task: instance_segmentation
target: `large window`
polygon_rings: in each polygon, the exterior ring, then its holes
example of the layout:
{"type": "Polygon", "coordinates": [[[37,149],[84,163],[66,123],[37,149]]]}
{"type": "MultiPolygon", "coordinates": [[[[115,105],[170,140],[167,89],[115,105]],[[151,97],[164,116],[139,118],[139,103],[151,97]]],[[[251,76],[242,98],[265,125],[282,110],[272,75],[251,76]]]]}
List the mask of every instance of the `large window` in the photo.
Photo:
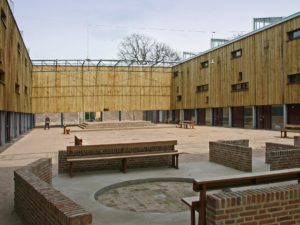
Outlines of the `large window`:
{"type": "Polygon", "coordinates": [[[300,73],[298,74],[288,75],[288,82],[289,84],[300,83],[300,73]]]}
{"type": "Polygon", "coordinates": [[[237,58],[242,56],[242,49],[238,49],[240,50],[232,51],[231,54],[232,58],[237,58]]]}
{"type": "Polygon", "coordinates": [[[238,91],[247,91],[249,88],[249,83],[247,82],[243,83],[235,84],[232,85],[232,91],[235,91],[233,92],[238,91]]]}
{"type": "Polygon", "coordinates": [[[290,32],[288,32],[288,36],[289,40],[292,40],[300,38],[300,29],[295,30],[290,32]]]}
{"type": "Polygon", "coordinates": [[[196,91],[199,92],[204,92],[208,91],[208,84],[204,84],[206,85],[201,85],[196,87],[196,91]]]}

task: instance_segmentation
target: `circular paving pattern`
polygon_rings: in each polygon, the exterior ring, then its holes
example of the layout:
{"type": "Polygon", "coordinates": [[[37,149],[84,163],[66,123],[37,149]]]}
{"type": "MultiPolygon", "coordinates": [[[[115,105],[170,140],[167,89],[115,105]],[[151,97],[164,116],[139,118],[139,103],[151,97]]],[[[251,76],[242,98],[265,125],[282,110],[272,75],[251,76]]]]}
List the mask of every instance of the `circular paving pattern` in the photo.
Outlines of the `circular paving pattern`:
{"type": "Polygon", "coordinates": [[[156,178],[154,179],[148,179],[129,181],[116,184],[106,187],[98,191],[95,195],[95,199],[102,204],[108,207],[124,210],[139,212],[166,213],[171,213],[185,211],[189,209],[185,204],[181,202],[181,198],[185,197],[194,196],[196,195],[192,188],[192,179],[176,178],[156,178]]]}

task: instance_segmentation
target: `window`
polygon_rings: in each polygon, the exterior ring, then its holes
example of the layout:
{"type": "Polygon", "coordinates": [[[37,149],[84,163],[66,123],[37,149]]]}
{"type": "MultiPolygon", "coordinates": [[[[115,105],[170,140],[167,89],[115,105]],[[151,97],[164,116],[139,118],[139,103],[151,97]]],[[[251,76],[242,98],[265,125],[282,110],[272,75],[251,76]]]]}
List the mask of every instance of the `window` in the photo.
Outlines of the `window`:
{"type": "Polygon", "coordinates": [[[177,96],[177,101],[181,101],[182,100],[182,96],[180,95],[177,96]]]}
{"type": "Polygon", "coordinates": [[[243,73],[241,72],[239,72],[238,80],[241,81],[243,80],[243,73]]]}
{"type": "Polygon", "coordinates": [[[26,56],[25,59],[25,67],[27,67],[28,63],[26,56]]]}
{"type": "Polygon", "coordinates": [[[0,69],[0,83],[4,84],[5,82],[5,72],[4,71],[0,69]]]}
{"type": "Polygon", "coordinates": [[[247,91],[249,89],[249,85],[248,82],[244,82],[246,83],[233,84],[232,87],[232,91],[247,91]]]}
{"type": "Polygon", "coordinates": [[[178,85],[176,91],[178,95],[179,92],[179,87],[178,85]]]}
{"type": "Polygon", "coordinates": [[[300,73],[298,74],[288,75],[288,83],[291,84],[300,83],[300,73]]]}
{"type": "Polygon", "coordinates": [[[187,75],[191,74],[190,73],[189,68],[187,68],[187,75]]]}
{"type": "Polygon", "coordinates": [[[15,92],[18,94],[20,94],[20,85],[17,83],[15,83],[15,92]]]}
{"type": "Polygon", "coordinates": [[[201,67],[202,69],[207,68],[208,68],[209,64],[209,62],[207,61],[205,61],[201,63],[201,67]]]}
{"type": "Polygon", "coordinates": [[[28,94],[28,90],[27,86],[25,86],[24,91],[26,95],[28,94]]]}
{"type": "Polygon", "coordinates": [[[300,38],[300,29],[298,29],[287,33],[288,35],[288,37],[290,41],[296,39],[300,38]]]}
{"type": "Polygon", "coordinates": [[[6,29],[6,23],[7,17],[2,7],[1,10],[1,19],[2,23],[6,29]]]}
{"type": "Polygon", "coordinates": [[[3,62],[4,58],[4,51],[1,47],[0,49],[0,64],[1,64],[5,63],[3,62]]]}
{"type": "Polygon", "coordinates": [[[203,85],[197,86],[197,87],[196,91],[199,92],[204,92],[208,91],[208,84],[203,85]]]}
{"type": "Polygon", "coordinates": [[[179,71],[174,71],[173,74],[174,77],[177,77],[179,73],[179,71]]]}
{"type": "Polygon", "coordinates": [[[20,55],[21,51],[21,47],[19,42],[17,45],[18,55],[20,55]]]}
{"type": "Polygon", "coordinates": [[[206,96],[205,101],[205,103],[209,103],[209,96],[206,96]]]}
{"type": "Polygon", "coordinates": [[[237,50],[232,52],[231,53],[232,58],[237,58],[242,56],[242,49],[237,50]]]}

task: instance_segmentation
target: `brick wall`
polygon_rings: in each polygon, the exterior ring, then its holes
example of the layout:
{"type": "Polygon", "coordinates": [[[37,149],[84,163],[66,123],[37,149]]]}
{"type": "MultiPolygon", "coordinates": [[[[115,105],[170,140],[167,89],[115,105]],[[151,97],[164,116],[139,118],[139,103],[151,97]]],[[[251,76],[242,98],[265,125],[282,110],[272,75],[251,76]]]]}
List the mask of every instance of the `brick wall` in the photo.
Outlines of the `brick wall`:
{"type": "Polygon", "coordinates": [[[272,151],[270,154],[270,170],[279,170],[284,169],[299,168],[300,166],[300,147],[297,149],[284,150],[276,151],[272,151]]]}
{"type": "Polygon", "coordinates": [[[207,196],[206,217],[207,225],[228,225],[232,224],[237,225],[251,225],[270,224],[274,225],[276,224],[281,225],[300,224],[300,185],[288,185],[279,187],[255,189],[250,190],[225,193],[213,194],[207,196]]]}
{"type": "Polygon", "coordinates": [[[228,144],[241,146],[248,147],[249,147],[249,140],[245,139],[242,139],[238,140],[221,140],[217,142],[228,144]]]}
{"type": "Polygon", "coordinates": [[[52,170],[51,159],[41,159],[25,167],[19,169],[14,172],[15,188],[15,210],[25,225],[92,225],[92,215],[77,204],[65,196],[60,192],[56,190],[51,186],[52,176],[52,170]]]}
{"type": "MultiPolygon", "coordinates": [[[[99,155],[105,155],[123,153],[153,152],[170,152],[174,151],[174,145],[161,145],[163,146],[156,145],[160,142],[155,142],[156,146],[152,146],[150,144],[143,146],[132,146],[122,147],[119,145],[114,148],[113,145],[107,145],[107,150],[100,145],[99,150],[74,150],[73,152],[69,151],[68,155],[71,156],[99,155]]],[[[101,170],[116,169],[121,168],[121,159],[117,160],[101,160],[97,161],[77,162],[73,164],[73,171],[76,172],[82,171],[101,170]]],[[[127,167],[130,168],[153,167],[171,165],[172,161],[172,156],[159,156],[157,157],[152,157],[129,159],[127,161],[127,167]]],[[[58,158],[58,173],[67,173],[69,168],[69,163],[66,161],[67,157],[67,151],[63,150],[59,151],[58,158]]],[[[80,149],[86,147],[91,148],[91,146],[81,146],[80,149]]]]}
{"type": "MultiPolygon", "coordinates": [[[[209,142],[209,160],[216,163],[239,170],[247,172],[251,172],[252,170],[252,148],[248,147],[246,147],[247,142],[240,142],[242,141],[236,142],[240,144],[243,143],[243,145],[238,145],[230,144],[229,145],[227,140],[225,144],[224,141],[219,141],[217,142],[209,142]]],[[[231,143],[235,143],[232,140],[231,143]]]]}
{"type": "Polygon", "coordinates": [[[300,146],[300,136],[294,136],[294,145],[296,146],[300,146]]]}
{"type": "Polygon", "coordinates": [[[273,151],[282,151],[287,150],[294,149],[296,148],[292,145],[290,145],[275,143],[271,143],[267,142],[266,145],[265,158],[265,162],[267,163],[271,163],[271,158],[270,160],[271,154],[269,154],[273,151]]]}

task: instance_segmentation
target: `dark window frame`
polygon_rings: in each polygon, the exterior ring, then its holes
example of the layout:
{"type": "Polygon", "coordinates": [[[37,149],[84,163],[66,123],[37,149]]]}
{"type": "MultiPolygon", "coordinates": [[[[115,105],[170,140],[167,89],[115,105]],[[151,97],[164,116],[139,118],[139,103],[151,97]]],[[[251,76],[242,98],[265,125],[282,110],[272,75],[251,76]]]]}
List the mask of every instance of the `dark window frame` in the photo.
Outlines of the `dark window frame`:
{"type": "Polygon", "coordinates": [[[200,85],[196,86],[196,91],[197,93],[202,92],[207,92],[209,89],[209,85],[207,84],[203,85],[200,85]]]}
{"type": "Polygon", "coordinates": [[[1,17],[1,21],[5,28],[7,28],[7,23],[6,25],[7,20],[7,16],[3,8],[1,8],[0,11],[1,17]]]}
{"type": "Polygon", "coordinates": [[[201,69],[205,69],[209,67],[209,61],[207,60],[202,62],[201,63],[201,69]]]}
{"type": "Polygon", "coordinates": [[[249,82],[245,82],[241,83],[233,84],[231,86],[231,91],[233,92],[248,91],[249,89],[249,82]]]}
{"type": "Polygon", "coordinates": [[[243,53],[243,52],[242,48],[239,49],[231,52],[231,58],[233,59],[242,57],[243,53]],[[239,51],[240,53],[238,56],[239,51]]]}
{"type": "Polygon", "coordinates": [[[299,28],[297,29],[296,29],[292,31],[287,32],[288,37],[289,41],[292,41],[300,38],[300,28],[299,28]],[[299,35],[295,37],[294,36],[295,34],[299,35]]]}
{"type": "Polygon", "coordinates": [[[296,73],[298,74],[292,74],[288,75],[288,84],[300,84],[300,73],[296,73]]]}
{"type": "Polygon", "coordinates": [[[239,72],[238,77],[238,81],[242,81],[243,79],[243,73],[241,72],[239,72]]]}
{"type": "Polygon", "coordinates": [[[175,100],[179,101],[177,102],[182,101],[182,95],[177,95],[177,99],[175,100]]]}
{"type": "Polygon", "coordinates": [[[21,53],[21,46],[19,42],[17,44],[17,49],[19,57],[21,53]]]}
{"type": "Polygon", "coordinates": [[[0,84],[5,84],[5,71],[1,69],[0,70],[0,84]]]}
{"type": "Polygon", "coordinates": [[[20,85],[17,83],[15,83],[15,92],[18,94],[20,94],[20,85]]]}

